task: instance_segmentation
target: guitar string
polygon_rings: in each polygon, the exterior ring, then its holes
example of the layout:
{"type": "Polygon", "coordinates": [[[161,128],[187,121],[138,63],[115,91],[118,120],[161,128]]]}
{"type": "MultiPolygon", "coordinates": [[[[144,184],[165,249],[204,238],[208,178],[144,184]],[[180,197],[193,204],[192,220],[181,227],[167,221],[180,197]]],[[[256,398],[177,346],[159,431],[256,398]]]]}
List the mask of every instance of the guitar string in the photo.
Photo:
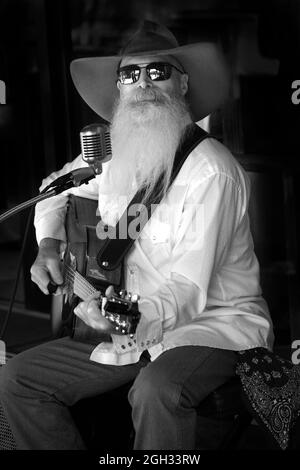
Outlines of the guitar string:
{"type": "Polygon", "coordinates": [[[65,264],[65,278],[67,281],[71,281],[75,286],[75,281],[78,281],[77,282],[76,286],[82,289],[83,295],[79,295],[83,300],[87,299],[83,297],[85,293],[87,298],[89,297],[89,296],[98,292],[81,274],[69,265],[65,264]]]}
{"type": "Polygon", "coordinates": [[[70,266],[66,265],[66,271],[69,276],[69,279],[76,280],[83,286],[87,288],[89,290],[95,290],[93,286],[78,272],[70,266]]]}
{"type": "Polygon", "coordinates": [[[77,289],[84,294],[88,295],[86,296],[93,294],[97,292],[97,290],[95,289],[86,282],[78,277],[76,274],[71,273],[71,276],[70,274],[66,274],[66,277],[65,275],[66,280],[71,281],[75,287],[75,288],[79,288],[77,289]]]}
{"type": "Polygon", "coordinates": [[[88,289],[85,288],[85,286],[79,286],[76,282],[76,285],[74,289],[74,293],[80,298],[85,301],[88,300],[89,297],[91,297],[91,295],[95,294],[95,291],[88,289]]]}
{"type": "Polygon", "coordinates": [[[87,297],[93,294],[97,293],[97,290],[81,275],[70,266],[69,265],[65,265],[65,277],[67,281],[71,281],[72,285],[73,283],[74,285],[76,281],[76,286],[83,294],[83,295],[87,297]]]}
{"type": "Polygon", "coordinates": [[[66,276],[66,278],[68,281],[72,281],[72,282],[74,286],[74,290],[75,294],[82,298],[84,300],[91,295],[97,293],[97,291],[83,284],[79,279],[75,278],[75,281],[73,277],[66,276]]]}

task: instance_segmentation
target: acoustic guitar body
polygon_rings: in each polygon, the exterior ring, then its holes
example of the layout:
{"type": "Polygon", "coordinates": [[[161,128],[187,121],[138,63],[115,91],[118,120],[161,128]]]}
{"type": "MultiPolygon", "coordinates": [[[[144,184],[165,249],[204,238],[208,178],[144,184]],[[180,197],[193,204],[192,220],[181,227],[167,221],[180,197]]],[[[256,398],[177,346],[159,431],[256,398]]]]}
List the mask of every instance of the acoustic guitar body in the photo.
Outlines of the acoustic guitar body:
{"type": "MultiPolygon", "coordinates": [[[[115,270],[107,272],[101,269],[97,263],[96,256],[104,242],[97,237],[96,232],[97,223],[101,220],[100,215],[97,215],[98,209],[98,201],[71,195],[69,198],[68,207],[66,218],[66,230],[68,243],[64,258],[64,265],[70,266],[84,276],[85,279],[98,291],[104,294],[106,289],[109,285],[114,285],[116,290],[122,289],[122,268],[121,266],[115,270]]],[[[103,341],[110,341],[110,337],[95,330],[87,325],[72,312],[80,300],[73,292],[71,280],[68,292],[65,296],[62,314],[62,329],[61,336],[70,335],[74,340],[97,344],[103,341]]],[[[67,271],[65,275],[65,282],[70,276],[67,271]]]]}

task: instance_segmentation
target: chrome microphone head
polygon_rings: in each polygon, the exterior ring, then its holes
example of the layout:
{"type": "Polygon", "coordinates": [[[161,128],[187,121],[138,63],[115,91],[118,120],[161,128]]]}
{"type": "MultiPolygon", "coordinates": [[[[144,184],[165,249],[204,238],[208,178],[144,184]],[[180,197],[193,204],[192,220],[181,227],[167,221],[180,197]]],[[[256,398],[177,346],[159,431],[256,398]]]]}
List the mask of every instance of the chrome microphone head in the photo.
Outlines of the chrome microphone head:
{"type": "Polygon", "coordinates": [[[99,123],[95,123],[84,127],[80,133],[80,138],[82,155],[82,159],[86,162],[91,166],[92,166],[96,174],[100,174],[102,171],[102,163],[109,161],[112,157],[112,152],[110,134],[109,128],[107,125],[99,123]]]}

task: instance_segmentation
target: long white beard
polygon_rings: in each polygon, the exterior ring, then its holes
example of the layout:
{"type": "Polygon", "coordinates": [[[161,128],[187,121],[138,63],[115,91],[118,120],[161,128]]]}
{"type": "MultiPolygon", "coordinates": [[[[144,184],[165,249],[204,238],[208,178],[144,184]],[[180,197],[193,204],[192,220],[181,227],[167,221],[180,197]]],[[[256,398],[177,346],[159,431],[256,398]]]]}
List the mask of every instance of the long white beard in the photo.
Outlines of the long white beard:
{"type": "Polygon", "coordinates": [[[126,207],[132,197],[138,189],[145,188],[145,196],[143,202],[147,200],[159,178],[162,178],[161,191],[161,199],[165,194],[169,184],[175,154],[186,128],[192,121],[184,98],[180,96],[171,96],[158,90],[151,89],[149,90],[138,90],[134,101],[120,100],[116,105],[111,127],[111,136],[113,155],[109,168],[106,187],[102,187],[103,199],[102,219],[109,225],[113,225],[126,207]]]}

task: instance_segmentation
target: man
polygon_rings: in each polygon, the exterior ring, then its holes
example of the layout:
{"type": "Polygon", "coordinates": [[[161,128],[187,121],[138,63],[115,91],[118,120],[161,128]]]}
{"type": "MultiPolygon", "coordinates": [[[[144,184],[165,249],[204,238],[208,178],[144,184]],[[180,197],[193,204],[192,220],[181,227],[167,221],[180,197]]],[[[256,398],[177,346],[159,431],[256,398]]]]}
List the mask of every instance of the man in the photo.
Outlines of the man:
{"type": "MultiPolygon", "coordinates": [[[[125,283],[127,290],[140,294],[139,307],[141,318],[134,336],[117,334],[110,322],[101,315],[97,302],[93,299],[79,304],[74,313],[88,325],[111,336],[111,340],[95,346],[67,338],[56,340],[24,352],[10,361],[3,371],[1,379],[1,402],[20,449],[83,449],[83,441],[71,418],[69,407],[82,398],[97,395],[134,381],[128,396],[132,409],[132,418],[135,431],[135,449],[193,449],[195,445],[196,423],[196,407],[208,394],[235,374],[236,351],[262,346],[271,349],[273,340],[271,322],[259,285],[259,267],[254,253],[248,218],[249,183],[244,173],[227,149],[213,138],[204,139],[188,156],[172,186],[168,189],[175,153],[191,124],[207,115],[220,104],[226,92],[226,68],[212,45],[200,44],[179,47],[173,35],[166,28],[146,21],[118,57],[79,59],[72,64],[73,80],[83,98],[101,116],[111,122],[113,157],[111,162],[104,164],[103,173],[86,186],[70,191],[75,194],[98,200],[101,217],[105,224],[114,225],[130,199],[140,187],[145,189],[144,203],[160,177],[163,182],[161,191],[163,199],[125,259],[125,283]]],[[[47,295],[49,281],[62,284],[59,255],[66,242],[64,227],[67,193],[37,205],[35,222],[40,251],[32,268],[32,278],[47,295]]],[[[52,176],[43,183],[84,164],[79,157],[52,176]]]]}

